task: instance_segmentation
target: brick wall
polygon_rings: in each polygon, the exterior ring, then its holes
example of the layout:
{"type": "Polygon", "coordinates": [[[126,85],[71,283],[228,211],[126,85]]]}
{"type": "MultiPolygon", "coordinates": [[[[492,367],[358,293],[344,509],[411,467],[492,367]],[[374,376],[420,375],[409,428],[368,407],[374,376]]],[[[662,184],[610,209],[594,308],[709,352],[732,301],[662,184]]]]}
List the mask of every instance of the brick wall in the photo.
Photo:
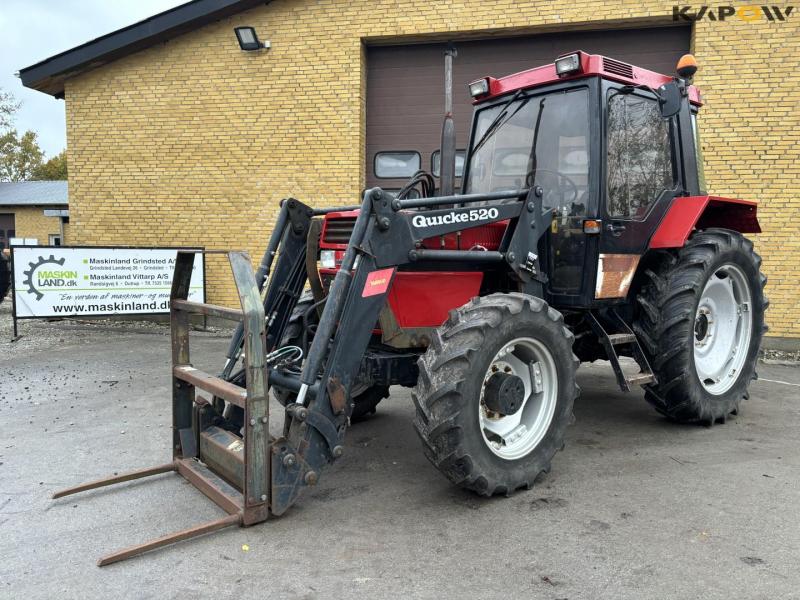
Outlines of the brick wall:
{"type": "Polygon", "coordinates": [[[44,207],[11,207],[7,212],[15,213],[15,237],[36,238],[39,245],[49,245],[49,235],[60,235],[60,225],[58,217],[46,217],[43,213],[44,207]]]}
{"type": "MultiPolygon", "coordinates": [[[[648,1],[615,5],[595,0],[584,3],[504,0],[402,1],[280,0],[205,27],[67,81],[66,90],[72,244],[199,244],[211,248],[245,248],[257,260],[273,225],[278,200],[291,195],[316,205],[348,204],[356,199],[364,180],[366,70],[364,44],[373,41],[440,40],[482,30],[499,34],[670,23],[673,4],[648,1]],[[241,53],[231,30],[235,25],[253,25],[273,46],[268,52],[241,53]]],[[[798,14],[785,23],[701,22],[696,25],[694,49],[702,69],[696,80],[708,102],[701,124],[711,192],[760,200],[765,233],[757,239],[770,282],[772,335],[800,337],[800,308],[790,254],[800,243],[800,230],[786,217],[800,206],[796,193],[800,176],[796,87],[800,84],[798,14]]],[[[209,259],[209,301],[236,303],[227,270],[219,258],[209,259]]]]}

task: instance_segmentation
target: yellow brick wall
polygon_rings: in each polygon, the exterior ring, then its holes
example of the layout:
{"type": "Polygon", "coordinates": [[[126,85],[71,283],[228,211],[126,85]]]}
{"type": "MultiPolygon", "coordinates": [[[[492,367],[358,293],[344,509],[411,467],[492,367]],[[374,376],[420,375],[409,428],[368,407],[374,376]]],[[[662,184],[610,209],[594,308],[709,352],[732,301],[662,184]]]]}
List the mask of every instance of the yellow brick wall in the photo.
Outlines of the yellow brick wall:
{"type": "Polygon", "coordinates": [[[758,211],[763,233],[755,237],[757,250],[763,258],[763,271],[768,277],[767,294],[771,303],[768,315],[769,335],[796,338],[800,337],[800,300],[797,258],[800,253],[800,84],[800,15],[795,14],[785,23],[770,23],[764,20],[752,23],[735,19],[724,22],[698,21],[695,32],[695,47],[702,69],[697,81],[702,90],[706,104],[701,114],[701,131],[708,184],[711,192],[721,195],[760,200],[758,211]]]}
{"type": "MultiPolygon", "coordinates": [[[[15,237],[36,238],[39,245],[49,245],[49,234],[60,235],[60,225],[58,217],[46,217],[43,213],[44,207],[12,207],[8,210],[0,209],[0,212],[5,212],[14,213],[15,217],[15,237]]],[[[65,238],[66,236],[66,226],[65,228],[65,238]]]]}
{"type": "MultiPolygon", "coordinates": [[[[365,43],[393,41],[457,39],[479,30],[500,35],[582,28],[606,28],[671,23],[672,3],[647,1],[614,5],[598,0],[579,3],[562,1],[470,0],[447,1],[279,0],[208,26],[66,81],[66,99],[73,244],[166,244],[245,249],[257,260],[271,230],[279,200],[290,195],[315,205],[352,204],[364,182],[366,63],[365,43]],[[235,25],[253,25],[273,46],[268,52],[242,53],[231,30],[235,25]]],[[[711,191],[760,200],[765,233],[757,240],[770,281],[772,335],[800,337],[800,307],[794,290],[796,277],[788,258],[800,242],[798,227],[785,217],[800,206],[797,196],[799,173],[797,90],[800,79],[797,14],[786,23],[700,22],[693,43],[702,68],[697,80],[709,102],[701,120],[711,191]]],[[[235,304],[227,270],[219,259],[209,259],[209,301],[235,304]]]]}

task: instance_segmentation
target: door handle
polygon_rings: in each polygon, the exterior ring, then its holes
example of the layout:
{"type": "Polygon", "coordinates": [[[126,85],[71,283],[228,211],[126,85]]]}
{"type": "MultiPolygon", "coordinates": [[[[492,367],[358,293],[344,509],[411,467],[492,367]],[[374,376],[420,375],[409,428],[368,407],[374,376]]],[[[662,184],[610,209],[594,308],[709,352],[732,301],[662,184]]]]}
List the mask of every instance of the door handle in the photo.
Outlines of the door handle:
{"type": "Polygon", "coordinates": [[[615,237],[619,237],[622,233],[622,232],[626,230],[626,225],[619,223],[609,223],[606,227],[609,232],[615,237]]]}

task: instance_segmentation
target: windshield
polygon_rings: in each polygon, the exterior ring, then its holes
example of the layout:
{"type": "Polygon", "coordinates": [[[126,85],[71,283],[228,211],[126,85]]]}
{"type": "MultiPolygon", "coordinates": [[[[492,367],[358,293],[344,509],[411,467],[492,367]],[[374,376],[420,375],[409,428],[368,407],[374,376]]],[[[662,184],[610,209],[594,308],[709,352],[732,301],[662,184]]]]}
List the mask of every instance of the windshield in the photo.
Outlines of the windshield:
{"type": "Polygon", "coordinates": [[[487,193],[528,187],[533,184],[543,187],[543,206],[556,209],[557,213],[574,216],[585,214],[588,195],[588,166],[589,138],[588,91],[585,87],[538,96],[518,97],[509,103],[489,107],[477,113],[465,193],[487,193]]]}
{"type": "Polygon", "coordinates": [[[586,242],[583,233],[583,221],[589,209],[589,138],[588,89],[584,87],[534,96],[517,96],[503,104],[486,108],[477,113],[465,193],[486,193],[537,186],[544,207],[553,209],[547,257],[548,286],[552,293],[573,295],[581,292],[584,272],[586,242]]]}

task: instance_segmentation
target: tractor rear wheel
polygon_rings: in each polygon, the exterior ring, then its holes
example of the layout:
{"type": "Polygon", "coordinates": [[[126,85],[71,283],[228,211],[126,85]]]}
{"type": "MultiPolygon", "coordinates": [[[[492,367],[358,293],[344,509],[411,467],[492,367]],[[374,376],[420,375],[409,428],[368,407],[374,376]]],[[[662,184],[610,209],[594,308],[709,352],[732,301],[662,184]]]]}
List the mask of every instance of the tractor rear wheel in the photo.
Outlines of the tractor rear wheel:
{"type": "Polygon", "coordinates": [[[422,441],[426,457],[452,482],[483,495],[508,494],[521,487],[530,488],[539,475],[549,471],[553,455],[563,447],[566,428],[571,422],[574,401],[579,392],[575,379],[578,361],[572,352],[573,334],[564,326],[563,317],[541,299],[517,293],[479,297],[451,313],[449,319],[434,333],[431,345],[418,362],[420,374],[413,396],[416,409],[415,428],[422,441]]]}
{"type": "MultiPolygon", "coordinates": [[[[282,340],[281,347],[289,345],[302,346],[305,341],[310,345],[318,322],[318,314],[314,308],[314,297],[308,292],[301,296],[291,316],[282,340]],[[306,328],[306,341],[302,338],[306,328]]],[[[353,410],[350,416],[352,422],[361,420],[374,413],[379,402],[389,396],[389,388],[385,386],[373,386],[365,388],[356,384],[357,392],[353,399],[353,410]]],[[[293,402],[296,397],[297,393],[273,385],[272,390],[275,397],[282,405],[293,402]]]]}
{"type": "Polygon", "coordinates": [[[648,279],[637,298],[637,315],[634,327],[657,378],[657,383],[646,386],[645,397],[659,412],[676,421],[710,424],[724,421],[728,415],[737,411],[741,400],[748,398],[748,386],[757,376],[755,369],[761,340],[766,330],[764,315],[768,302],[764,294],[766,278],[760,271],[761,258],[754,250],[752,243],[738,232],[722,229],[709,229],[694,233],[682,249],[661,251],[657,263],[644,272],[648,279]]]}

